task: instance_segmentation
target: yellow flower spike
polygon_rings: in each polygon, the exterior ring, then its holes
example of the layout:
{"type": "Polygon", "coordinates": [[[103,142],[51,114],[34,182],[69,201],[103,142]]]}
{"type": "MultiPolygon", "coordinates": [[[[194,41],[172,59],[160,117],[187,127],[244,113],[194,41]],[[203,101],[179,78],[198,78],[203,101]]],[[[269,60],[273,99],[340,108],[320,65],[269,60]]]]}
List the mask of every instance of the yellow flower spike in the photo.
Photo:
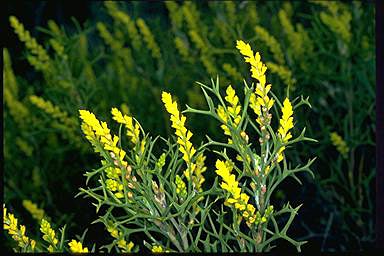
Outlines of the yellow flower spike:
{"type": "Polygon", "coordinates": [[[231,65],[228,63],[224,63],[222,66],[223,70],[232,78],[236,81],[242,81],[242,79],[243,79],[241,75],[236,68],[231,65]]]}
{"type": "Polygon", "coordinates": [[[71,242],[68,243],[69,248],[70,246],[70,251],[74,253],[87,253],[89,252],[87,247],[83,247],[82,243],[77,241],[73,239],[72,238],[71,242]]]}
{"type": "Polygon", "coordinates": [[[347,158],[347,155],[349,151],[349,148],[346,143],[340,135],[335,132],[331,132],[333,133],[330,133],[330,138],[332,143],[340,153],[343,157],[343,158],[347,158]]]}
{"type": "Polygon", "coordinates": [[[269,48],[272,53],[275,60],[277,62],[282,65],[286,63],[285,62],[283,51],[282,51],[280,43],[271,35],[269,33],[266,29],[258,25],[255,27],[255,31],[257,35],[269,48]]]}
{"type": "MultiPolygon", "coordinates": [[[[282,142],[285,143],[292,137],[291,133],[289,131],[293,126],[293,116],[292,118],[293,113],[293,109],[291,104],[288,98],[286,98],[283,103],[282,112],[282,116],[280,120],[280,126],[278,130],[278,133],[282,142]]],[[[277,154],[277,162],[279,162],[283,160],[283,154],[282,154],[285,149],[285,146],[282,146],[279,150],[277,154]]]]}
{"type": "Polygon", "coordinates": [[[26,227],[24,225],[20,225],[20,227],[18,227],[18,222],[17,218],[15,218],[13,214],[7,212],[7,210],[4,205],[3,208],[4,215],[3,222],[3,226],[4,230],[7,230],[9,235],[11,235],[12,239],[16,241],[19,247],[27,251],[22,251],[25,252],[33,252],[35,247],[36,243],[34,240],[30,239],[25,235],[26,231],[26,227]]]}
{"type": "Polygon", "coordinates": [[[22,203],[25,209],[31,214],[33,218],[39,221],[42,220],[45,215],[45,213],[43,209],[39,209],[38,206],[31,201],[29,200],[23,200],[22,203]]]}
{"type": "Polygon", "coordinates": [[[255,217],[254,213],[255,209],[252,204],[248,204],[249,198],[247,194],[241,192],[241,190],[234,174],[231,174],[232,168],[233,168],[231,163],[218,160],[216,162],[216,173],[222,177],[223,181],[220,185],[222,189],[230,193],[231,196],[225,202],[226,205],[233,205],[234,207],[242,212],[242,215],[248,223],[254,223],[248,220],[255,217]]]}
{"type": "Polygon", "coordinates": [[[140,49],[142,44],[141,42],[141,38],[137,29],[135,25],[135,23],[128,14],[124,12],[119,10],[117,6],[117,2],[111,1],[105,1],[104,4],[105,5],[110,16],[116,21],[123,24],[127,29],[128,34],[133,47],[136,51],[140,51],[142,49],[140,49]]]}
{"type": "Polygon", "coordinates": [[[172,100],[172,96],[167,92],[162,92],[162,100],[167,111],[171,116],[172,127],[176,129],[175,133],[177,137],[177,142],[179,145],[179,150],[183,155],[183,159],[186,163],[188,168],[184,173],[188,181],[192,175],[192,181],[196,189],[200,190],[202,182],[204,181],[202,174],[205,170],[204,165],[204,158],[199,159],[200,155],[197,160],[197,164],[192,162],[192,158],[196,152],[196,150],[193,146],[191,142],[189,141],[193,134],[185,126],[186,117],[180,113],[178,109],[177,102],[172,100]]]}
{"type": "Polygon", "coordinates": [[[146,43],[148,48],[151,52],[153,58],[155,58],[159,60],[161,59],[161,54],[160,49],[158,45],[155,40],[153,35],[149,28],[143,19],[139,18],[137,21],[137,25],[140,31],[143,36],[143,38],[146,43]]]}
{"type": "Polygon", "coordinates": [[[51,227],[50,223],[44,219],[42,219],[40,226],[40,231],[44,234],[43,236],[43,240],[49,243],[48,251],[51,252],[53,252],[56,247],[57,243],[58,245],[58,240],[56,237],[55,232],[51,227]]]}
{"type": "Polygon", "coordinates": [[[120,249],[122,249],[122,252],[125,253],[130,253],[133,247],[134,247],[134,244],[131,240],[128,244],[124,239],[119,239],[121,240],[118,240],[117,244],[120,249]]]}
{"type": "Polygon", "coordinates": [[[25,30],[24,25],[14,16],[10,16],[9,19],[10,23],[18,37],[20,41],[22,41],[25,45],[32,55],[28,55],[27,59],[30,63],[37,70],[48,71],[50,68],[50,63],[51,61],[45,49],[39,44],[37,42],[35,38],[31,37],[29,31],[25,30]]]}
{"type": "Polygon", "coordinates": [[[257,85],[256,83],[255,93],[251,94],[250,101],[250,106],[258,117],[256,120],[260,125],[262,130],[262,137],[260,141],[262,144],[264,141],[269,139],[269,134],[265,126],[269,125],[271,120],[271,115],[268,111],[274,105],[274,100],[267,95],[271,88],[270,84],[266,85],[266,78],[265,73],[267,69],[266,65],[261,61],[261,57],[258,51],[254,54],[249,44],[239,40],[237,42],[237,48],[244,57],[245,61],[251,64],[251,71],[252,77],[258,81],[257,85]]]}
{"type": "MultiPolygon", "coordinates": [[[[231,118],[231,120],[236,128],[240,122],[241,118],[240,114],[241,110],[241,107],[239,103],[239,99],[231,85],[229,85],[226,90],[226,94],[225,99],[229,105],[227,109],[228,109],[228,115],[225,111],[223,106],[219,105],[217,109],[217,113],[220,118],[224,123],[227,123],[229,118],[231,118]]],[[[231,136],[230,130],[228,126],[225,124],[223,124],[220,126],[223,130],[225,135],[230,136],[231,136]]],[[[232,140],[228,138],[228,143],[232,145],[232,140]]]]}
{"type": "Polygon", "coordinates": [[[133,120],[133,118],[127,115],[123,115],[117,108],[112,108],[111,113],[113,115],[113,119],[117,122],[125,125],[125,126],[127,130],[127,136],[130,137],[131,141],[133,144],[137,144],[139,141],[140,130],[140,126],[137,122],[133,120]]]}
{"type": "Polygon", "coordinates": [[[103,147],[107,152],[108,150],[110,155],[114,161],[115,167],[107,168],[106,171],[108,179],[105,181],[107,189],[111,191],[118,198],[124,198],[123,187],[121,179],[121,168],[127,168],[128,164],[124,159],[126,153],[124,150],[117,147],[117,144],[119,140],[119,137],[115,135],[112,136],[108,127],[105,122],[100,122],[93,113],[86,110],[79,110],[80,117],[83,121],[81,127],[86,137],[91,143],[95,148],[97,152],[98,144],[102,144],[103,147]]]}

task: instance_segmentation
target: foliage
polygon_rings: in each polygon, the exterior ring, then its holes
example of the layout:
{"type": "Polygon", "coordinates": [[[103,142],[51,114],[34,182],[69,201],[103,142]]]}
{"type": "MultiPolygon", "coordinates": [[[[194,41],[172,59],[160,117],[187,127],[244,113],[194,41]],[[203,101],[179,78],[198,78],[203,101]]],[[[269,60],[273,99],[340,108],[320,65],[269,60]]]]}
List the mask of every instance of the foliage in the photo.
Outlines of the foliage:
{"type": "MultiPolygon", "coordinates": [[[[173,134],[168,117],[162,109],[161,91],[166,90],[179,102],[186,102],[193,110],[206,107],[206,99],[192,83],[197,80],[209,84],[209,77],[220,77],[219,90],[226,89],[225,104],[217,109],[217,115],[237,128],[240,124],[239,117],[244,108],[234,90],[251,76],[234,46],[235,39],[242,38],[263,53],[263,59],[273,77],[267,79],[273,84],[273,94],[268,96],[272,100],[293,95],[306,95],[311,99],[312,113],[296,110],[293,102],[294,123],[305,124],[308,136],[315,138],[320,144],[300,144],[293,150],[279,149],[298,164],[309,155],[316,155],[319,159],[314,164],[316,178],[312,181],[304,174],[305,184],[302,194],[294,195],[287,190],[279,190],[272,197],[276,206],[284,203],[283,198],[301,198],[306,206],[299,224],[309,231],[302,238],[320,240],[322,250],[344,250],[348,248],[368,248],[374,238],[373,194],[372,185],[375,175],[375,160],[367,156],[374,150],[375,82],[374,6],[368,4],[316,1],[302,2],[255,2],[251,1],[233,2],[166,2],[151,5],[158,11],[155,16],[147,12],[149,5],[138,3],[107,2],[94,4],[94,9],[101,10],[96,17],[81,26],[75,21],[73,27],[61,27],[53,21],[49,21],[46,28],[40,28],[41,34],[27,31],[17,18],[10,16],[10,24],[25,48],[24,55],[18,53],[11,58],[7,49],[3,49],[5,203],[17,206],[24,198],[34,201],[60,223],[74,223],[66,205],[59,203],[63,195],[72,199],[73,192],[81,184],[80,175],[84,169],[96,169],[96,161],[90,150],[83,141],[77,109],[90,109],[108,122],[119,118],[114,114],[111,120],[109,113],[112,106],[119,106],[123,116],[135,116],[149,133],[168,137],[173,134]],[[21,63],[20,55],[31,65],[33,77],[12,70],[21,63]],[[332,132],[339,134],[344,142],[335,147],[331,137],[332,132]],[[317,190],[314,197],[305,194],[312,186],[317,190]],[[320,223],[313,223],[313,213],[321,218],[320,223]]],[[[214,119],[191,112],[188,121],[194,135],[189,141],[194,146],[208,134],[222,141],[231,140],[229,127],[222,122],[220,131],[214,119]]],[[[215,166],[215,159],[204,153],[194,163],[200,174],[192,178],[196,185],[204,179],[203,183],[216,179],[213,171],[203,171],[202,166],[215,166]]],[[[187,175],[183,172],[174,177],[179,192],[187,199],[187,175]]],[[[120,120],[131,140],[140,129],[134,120],[120,120]]],[[[113,178],[109,178],[108,187],[121,191],[113,178]]],[[[251,140],[258,132],[242,134],[244,139],[251,140]]],[[[250,97],[249,107],[257,106],[257,97],[250,97]]],[[[161,145],[155,144],[153,151],[161,154],[161,145]]],[[[309,103],[308,98],[302,98],[299,105],[309,103]]],[[[290,133],[299,133],[294,124],[290,133]]],[[[121,240],[121,249],[130,244],[121,240]]],[[[287,113],[282,122],[289,123],[287,113]]],[[[149,141],[136,147],[145,147],[149,141]]],[[[281,124],[275,117],[275,125],[281,124]]],[[[155,247],[158,251],[167,248],[155,247]]],[[[276,111],[276,104],[270,109],[276,111]]]]}

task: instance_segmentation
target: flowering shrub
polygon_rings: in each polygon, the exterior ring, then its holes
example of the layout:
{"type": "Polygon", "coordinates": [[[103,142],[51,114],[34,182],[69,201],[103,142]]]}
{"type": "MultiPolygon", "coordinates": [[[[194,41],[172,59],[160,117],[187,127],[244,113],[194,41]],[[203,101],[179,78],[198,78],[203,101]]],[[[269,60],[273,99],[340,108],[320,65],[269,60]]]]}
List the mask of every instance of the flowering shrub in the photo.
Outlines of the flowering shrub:
{"type": "MultiPolygon", "coordinates": [[[[240,134],[243,139],[255,143],[255,138],[271,143],[273,137],[269,131],[260,131],[268,123],[286,144],[293,142],[289,134],[299,134],[301,125],[306,127],[306,135],[319,141],[318,146],[303,143],[289,151],[289,145],[280,147],[276,153],[278,164],[283,165],[285,156],[297,164],[306,165],[302,160],[313,154],[319,158],[314,164],[316,178],[313,183],[306,175],[302,176],[305,185],[299,194],[279,186],[271,197],[275,209],[280,209],[288,198],[297,197],[307,205],[295,228],[304,228],[308,233],[297,237],[298,240],[317,240],[314,245],[321,244],[323,250],[367,247],[374,240],[373,201],[372,183],[375,176],[374,158],[367,157],[375,146],[373,121],[375,117],[374,85],[375,57],[373,6],[358,2],[348,3],[325,1],[295,2],[270,2],[244,1],[237,3],[229,1],[215,2],[168,1],[151,4],[157,11],[155,16],[146,11],[147,5],[142,3],[105,2],[94,3],[99,14],[96,19],[83,24],[74,23],[75,31],[69,26],[60,26],[50,19],[40,35],[34,30],[28,31],[22,23],[27,21],[10,15],[9,24],[25,50],[15,54],[15,49],[3,49],[5,202],[15,214],[21,214],[16,207],[23,199],[29,199],[37,204],[22,203],[37,221],[41,221],[42,212],[35,207],[43,208],[55,222],[54,227],[69,223],[69,230],[86,228],[74,222],[74,215],[84,204],[76,202],[72,213],[67,212],[61,197],[72,198],[71,192],[79,186],[81,170],[95,168],[95,155],[83,140],[78,117],[78,109],[90,109],[109,124],[113,119],[126,128],[128,137],[118,136],[122,144],[145,148],[148,142],[142,139],[142,129],[132,116],[137,117],[147,134],[158,134],[166,138],[174,134],[176,126],[162,106],[162,99],[185,103],[196,110],[206,107],[206,97],[197,86],[190,86],[195,79],[207,85],[210,77],[220,76],[219,90],[224,104],[215,105],[221,128],[217,129],[218,119],[209,115],[199,116],[199,112],[188,112],[188,131],[180,130],[178,147],[194,151],[192,158],[197,157],[182,171],[175,174],[176,193],[185,200],[188,195],[188,181],[195,185],[197,190],[205,191],[218,175],[218,185],[226,178],[215,173],[211,148],[219,145],[207,145],[201,154],[196,142],[204,140],[206,134],[218,141],[235,146],[228,121],[238,130],[247,124],[248,129],[240,134]],[[250,94],[247,111],[256,117],[253,123],[241,119],[245,106],[245,95],[239,85],[252,74],[232,44],[238,38],[243,38],[263,53],[263,62],[268,68],[268,81],[274,85],[272,91],[265,83],[260,94],[250,94]],[[311,98],[312,112],[294,108],[298,104],[309,104],[306,98],[295,100],[291,96],[303,94],[311,98]],[[17,69],[24,59],[30,66],[26,75],[17,69]],[[273,104],[264,116],[260,103],[273,104]],[[121,117],[116,112],[109,114],[111,106],[119,106],[121,117]],[[162,97],[163,89],[172,93],[171,99],[162,97]],[[318,214],[319,221],[313,221],[313,214],[318,214]],[[268,114],[275,115],[270,121],[268,114]]],[[[124,186],[111,170],[105,184],[118,197],[123,196],[124,186]]],[[[157,141],[153,150],[159,161],[169,161],[169,156],[156,151],[163,145],[157,141]]],[[[229,156],[237,165],[245,155],[228,151],[229,156]]],[[[172,119],[183,122],[183,118],[171,107],[172,119]]],[[[213,102],[218,103],[219,99],[212,91],[205,89],[213,102]]],[[[87,212],[78,217],[86,224],[92,214],[87,212]]],[[[251,207],[250,211],[237,210],[246,218],[253,217],[251,207]]],[[[261,158],[261,152],[272,148],[258,148],[257,153],[261,158]]],[[[249,177],[239,181],[250,185],[249,177]]],[[[159,245],[156,250],[167,250],[159,245]]],[[[230,174],[236,170],[228,168],[230,174]]]]}
{"type": "MultiPolygon", "coordinates": [[[[84,173],[87,178],[86,188],[81,188],[79,194],[91,199],[96,207],[96,212],[102,215],[95,221],[103,224],[113,239],[113,243],[99,247],[111,251],[113,247],[119,252],[139,251],[140,245],[134,245],[130,239],[135,233],[144,233],[147,239],[143,241],[143,245],[154,252],[201,252],[268,251],[276,245],[276,239],[285,239],[300,251],[305,241],[297,241],[290,237],[287,232],[301,205],[293,208],[288,202],[280,209],[274,209],[269,198],[281,182],[290,176],[300,181],[296,175],[305,171],[313,174],[309,168],[313,160],[302,166],[292,167],[284,153],[292,144],[302,141],[315,141],[304,136],[305,128],[297,138],[292,135],[294,109],[307,102],[302,97],[291,100],[287,96],[282,104],[277,97],[271,98],[271,84],[267,84],[266,75],[267,68],[261,59],[259,52],[254,53],[250,46],[242,41],[237,41],[237,48],[251,66],[250,71],[254,80],[250,87],[244,80],[244,98],[242,102],[231,85],[227,86],[225,98],[220,93],[219,77],[208,86],[199,82],[209,109],[195,109],[188,106],[184,113],[195,113],[209,116],[219,122],[228,138],[227,142],[217,141],[207,136],[209,141],[198,147],[191,143],[192,132],[186,128],[186,118],[180,111],[178,105],[167,92],[162,92],[162,100],[175,131],[176,138],[165,139],[160,137],[153,138],[145,132],[138,121],[131,116],[123,114],[116,108],[112,108],[111,113],[115,121],[120,124],[119,135],[113,134],[106,123],[98,120],[94,114],[86,110],[80,110],[81,126],[83,133],[102,158],[100,169],[84,173]],[[215,171],[218,176],[207,190],[203,189],[204,173],[213,170],[205,165],[204,152],[214,147],[216,155],[215,171]],[[281,112],[277,130],[272,123],[272,107],[281,112]],[[159,157],[152,151],[157,143],[165,144],[165,148],[159,157]],[[288,220],[280,221],[282,215],[288,215],[288,220]],[[125,129],[128,140],[123,139],[125,129]],[[248,136],[255,132],[258,136],[248,136]],[[236,158],[230,157],[234,153],[236,158]]],[[[17,222],[12,215],[4,219],[5,227],[19,244],[23,251],[40,251],[44,249],[25,236],[25,226],[17,227],[17,222]]],[[[62,238],[60,244],[55,232],[46,220],[42,218],[40,230],[47,245],[46,249],[50,252],[65,250],[62,238]]],[[[83,246],[81,242],[72,240],[67,244],[71,252],[88,252],[88,248],[83,246]]]]}

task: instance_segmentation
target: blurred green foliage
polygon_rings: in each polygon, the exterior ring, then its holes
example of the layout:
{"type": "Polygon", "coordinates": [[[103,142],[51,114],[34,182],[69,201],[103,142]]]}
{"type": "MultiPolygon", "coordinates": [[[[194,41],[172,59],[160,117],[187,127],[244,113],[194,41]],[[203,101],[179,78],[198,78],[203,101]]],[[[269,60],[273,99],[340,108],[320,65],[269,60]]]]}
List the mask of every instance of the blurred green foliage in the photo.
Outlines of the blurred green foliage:
{"type": "MultiPolygon", "coordinates": [[[[247,70],[234,46],[238,38],[256,46],[255,50],[261,52],[269,70],[274,76],[269,78],[278,97],[289,91],[308,96],[313,110],[308,112],[298,110],[295,119],[307,127],[308,136],[317,139],[320,143],[304,145],[293,152],[286,152],[299,161],[309,155],[319,156],[314,166],[317,177],[313,185],[316,191],[314,198],[301,194],[306,199],[308,210],[303,209],[302,227],[309,232],[303,235],[320,241],[323,250],[366,249],[374,240],[374,195],[372,189],[375,173],[375,160],[370,156],[375,150],[375,66],[374,5],[357,2],[348,3],[327,1],[293,2],[257,1],[225,2],[167,2],[150,3],[94,2],[95,15],[84,26],[74,21],[74,27],[63,27],[50,20],[45,28],[38,28],[44,33],[36,41],[16,17],[10,17],[10,24],[26,49],[11,58],[7,49],[3,49],[4,127],[4,202],[20,210],[21,200],[28,199],[36,203],[60,224],[72,221],[80,204],[71,208],[65,202],[72,198],[84,182],[83,173],[98,165],[81,133],[78,117],[78,109],[90,108],[104,120],[109,120],[109,110],[115,106],[137,118],[149,133],[170,136],[168,116],[162,110],[160,91],[165,89],[177,97],[179,103],[195,107],[204,107],[204,99],[194,81],[208,82],[211,77],[219,76],[223,87],[231,84],[240,91],[243,76],[250,82],[247,70]],[[37,75],[30,81],[22,74],[15,74],[12,67],[26,59],[37,75]],[[329,137],[332,132],[338,133],[350,151],[340,153],[329,137]],[[312,219],[313,213],[320,218],[318,222],[312,219]]],[[[192,114],[188,120],[196,143],[203,139],[200,134],[207,133],[217,137],[225,138],[215,122],[196,120],[192,114]]],[[[278,193],[275,200],[295,196],[278,193]]],[[[73,222],[81,231],[88,225],[73,222]]],[[[212,171],[206,171],[207,175],[214,175],[212,171]]]]}

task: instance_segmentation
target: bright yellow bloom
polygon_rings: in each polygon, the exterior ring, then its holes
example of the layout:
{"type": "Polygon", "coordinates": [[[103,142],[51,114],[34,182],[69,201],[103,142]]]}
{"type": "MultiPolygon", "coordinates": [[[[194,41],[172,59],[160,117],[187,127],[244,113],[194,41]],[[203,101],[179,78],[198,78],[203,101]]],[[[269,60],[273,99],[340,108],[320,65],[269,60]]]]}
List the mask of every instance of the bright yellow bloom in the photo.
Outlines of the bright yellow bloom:
{"type": "Polygon", "coordinates": [[[193,146],[190,140],[193,134],[185,126],[186,117],[180,113],[178,109],[177,102],[172,100],[172,95],[166,92],[162,92],[162,100],[168,113],[170,113],[171,117],[172,127],[176,129],[177,143],[180,145],[179,150],[183,155],[183,159],[186,163],[188,168],[184,172],[184,174],[189,181],[192,176],[192,181],[196,189],[199,191],[204,180],[202,174],[206,169],[204,166],[204,162],[205,158],[203,155],[199,155],[196,160],[196,163],[193,163],[192,158],[196,152],[196,150],[193,146]]]}
{"type": "Polygon", "coordinates": [[[330,134],[330,138],[332,143],[344,158],[347,158],[347,155],[349,151],[349,148],[346,143],[340,135],[335,132],[333,132],[330,134]]]}
{"type": "Polygon", "coordinates": [[[172,102],[172,95],[166,92],[162,92],[162,100],[168,113],[170,113],[171,117],[172,127],[176,129],[176,134],[178,138],[177,142],[180,146],[180,150],[183,154],[183,158],[185,162],[189,165],[191,164],[191,159],[196,151],[191,142],[189,141],[193,134],[185,126],[186,117],[179,112],[176,101],[172,102]]]}
{"type": "Polygon", "coordinates": [[[93,113],[86,110],[79,110],[80,117],[83,121],[82,126],[83,131],[86,135],[87,139],[93,142],[97,140],[103,145],[104,149],[110,152],[112,157],[120,161],[120,164],[125,167],[127,166],[127,162],[123,160],[126,154],[125,151],[117,147],[117,144],[119,140],[119,137],[115,135],[112,137],[109,130],[106,122],[100,122],[93,113]]]}
{"type": "Polygon", "coordinates": [[[156,253],[167,252],[171,252],[168,250],[163,250],[165,249],[161,246],[155,245],[153,245],[151,251],[156,253]]]}
{"type": "Polygon", "coordinates": [[[140,126],[137,122],[133,120],[133,118],[127,115],[123,115],[117,108],[112,108],[111,112],[115,121],[119,123],[124,124],[127,130],[127,136],[130,137],[131,141],[133,144],[137,144],[139,141],[140,130],[140,126]]]}
{"type": "Polygon", "coordinates": [[[274,100],[269,98],[269,96],[267,95],[271,88],[271,84],[266,85],[266,78],[265,73],[267,69],[266,65],[261,61],[261,57],[258,51],[255,56],[249,44],[247,44],[240,40],[237,40],[237,48],[244,57],[245,61],[251,64],[251,71],[252,77],[258,81],[255,89],[255,93],[252,94],[250,98],[250,106],[258,116],[257,121],[260,125],[268,125],[270,121],[270,118],[268,114],[268,110],[273,106],[274,100]]]}
{"type": "Polygon", "coordinates": [[[22,203],[25,209],[31,214],[33,218],[39,221],[42,220],[45,214],[44,210],[43,209],[39,209],[38,206],[31,201],[29,200],[23,200],[22,203]]]}
{"type": "MultiPolygon", "coordinates": [[[[227,114],[222,106],[219,106],[217,110],[218,115],[222,120],[225,124],[222,124],[221,127],[224,131],[225,136],[226,135],[231,136],[230,130],[228,126],[226,124],[227,123],[229,118],[230,118],[233,124],[234,128],[237,128],[241,120],[241,114],[240,116],[241,108],[241,107],[239,103],[239,99],[236,94],[235,90],[233,89],[231,85],[229,85],[226,90],[226,94],[225,99],[229,105],[227,108],[228,112],[228,114],[227,114]]],[[[228,143],[232,145],[232,140],[228,138],[228,143]]]]}
{"type": "Polygon", "coordinates": [[[86,137],[91,143],[95,148],[95,152],[100,152],[99,147],[100,143],[104,150],[108,151],[111,157],[114,161],[115,167],[112,167],[106,170],[108,179],[106,181],[106,185],[109,190],[114,193],[117,198],[124,198],[122,181],[120,180],[121,170],[123,168],[128,168],[128,163],[124,159],[126,152],[118,147],[117,144],[119,140],[119,137],[115,135],[112,137],[109,130],[106,122],[100,122],[93,113],[86,110],[79,110],[80,114],[80,117],[83,121],[81,127],[86,137]]]}
{"type": "Polygon", "coordinates": [[[50,223],[44,219],[42,219],[40,226],[40,230],[44,235],[43,234],[43,239],[51,245],[48,247],[48,251],[51,252],[53,252],[56,247],[57,243],[58,245],[58,240],[56,237],[55,232],[51,227],[50,223]]]}
{"type": "Polygon", "coordinates": [[[120,239],[117,243],[118,247],[123,250],[121,251],[124,253],[130,253],[133,247],[134,247],[134,244],[131,240],[128,244],[124,239],[120,239]]]}
{"type": "Polygon", "coordinates": [[[83,247],[82,243],[77,241],[73,239],[68,244],[70,248],[71,252],[76,253],[87,253],[89,252],[87,247],[83,247]]]}
{"type": "MultiPolygon", "coordinates": [[[[291,104],[288,98],[286,98],[283,103],[282,113],[282,117],[280,120],[280,126],[278,130],[281,140],[284,143],[288,142],[288,140],[293,137],[289,131],[293,126],[293,116],[292,118],[293,113],[293,109],[291,104]]],[[[283,146],[278,150],[277,161],[279,162],[283,160],[283,156],[282,153],[285,149],[285,146],[283,146]]]]}
{"type": "Polygon", "coordinates": [[[24,225],[20,225],[18,228],[18,222],[17,218],[15,218],[13,214],[9,213],[7,213],[7,209],[3,206],[4,219],[3,220],[3,228],[9,232],[7,233],[13,237],[11,238],[17,242],[18,242],[18,246],[23,249],[23,252],[33,252],[36,244],[36,242],[25,235],[26,229],[24,225]]]}
{"type": "Polygon", "coordinates": [[[246,194],[241,192],[241,190],[234,174],[231,174],[232,168],[232,163],[218,160],[216,162],[216,172],[221,178],[222,176],[223,181],[220,185],[222,189],[223,189],[230,193],[231,197],[226,200],[225,204],[232,205],[237,209],[240,210],[241,214],[245,219],[248,226],[250,226],[254,223],[256,219],[255,212],[256,210],[254,206],[248,203],[250,197],[246,194]]]}

